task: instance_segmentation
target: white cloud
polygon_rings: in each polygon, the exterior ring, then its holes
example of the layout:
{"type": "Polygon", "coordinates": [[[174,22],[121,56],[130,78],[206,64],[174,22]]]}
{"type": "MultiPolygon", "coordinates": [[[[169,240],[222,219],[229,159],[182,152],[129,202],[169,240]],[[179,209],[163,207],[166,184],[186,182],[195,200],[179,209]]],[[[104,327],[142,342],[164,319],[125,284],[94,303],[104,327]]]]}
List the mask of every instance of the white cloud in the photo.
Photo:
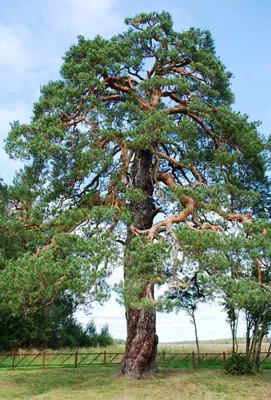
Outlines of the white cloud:
{"type": "Polygon", "coordinates": [[[118,10],[118,0],[59,0],[56,2],[53,0],[49,0],[44,7],[45,18],[52,28],[56,31],[66,31],[77,35],[81,34],[86,36],[100,34],[111,34],[118,30],[123,22],[123,18],[118,10]]]}
{"type": "Polygon", "coordinates": [[[2,67],[12,67],[21,65],[29,65],[28,52],[23,43],[26,33],[22,32],[22,28],[10,25],[0,25],[0,50],[1,54],[0,65],[2,67]]]}
{"type": "Polygon", "coordinates": [[[3,88],[5,88],[7,92],[16,91],[24,84],[26,79],[29,78],[30,73],[40,65],[40,53],[31,49],[31,42],[32,36],[27,30],[27,29],[20,25],[0,25],[0,52],[1,56],[0,61],[0,81],[3,94],[3,88]]]}

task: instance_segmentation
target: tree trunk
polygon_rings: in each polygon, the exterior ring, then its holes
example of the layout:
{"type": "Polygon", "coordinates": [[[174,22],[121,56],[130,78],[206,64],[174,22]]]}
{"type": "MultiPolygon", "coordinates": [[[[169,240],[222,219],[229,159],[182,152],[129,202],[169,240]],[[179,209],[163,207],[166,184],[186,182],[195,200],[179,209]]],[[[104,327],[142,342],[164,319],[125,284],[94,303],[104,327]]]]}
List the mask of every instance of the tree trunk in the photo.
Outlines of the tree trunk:
{"type": "Polygon", "coordinates": [[[237,333],[237,332],[239,316],[239,311],[236,311],[232,306],[232,308],[229,319],[230,326],[232,337],[232,354],[234,354],[238,353],[237,333]]]}
{"type": "Polygon", "coordinates": [[[247,359],[249,359],[250,353],[251,337],[250,335],[251,331],[251,321],[247,313],[246,314],[246,355],[247,359]]]}
{"type": "Polygon", "coordinates": [[[195,312],[193,309],[191,314],[194,327],[195,337],[197,350],[198,366],[200,363],[200,349],[198,336],[196,320],[195,316],[195,312]]]}
{"type": "Polygon", "coordinates": [[[138,379],[140,379],[144,373],[152,376],[157,372],[156,361],[158,338],[156,334],[156,316],[155,312],[149,312],[142,310],[138,310],[126,309],[127,331],[127,337],[125,355],[122,364],[121,372],[126,376],[138,379]]]}
{"type": "MultiPolygon", "coordinates": [[[[157,352],[158,337],[156,334],[156,315],[155,311],[147,311],[143,309],[134,309],[127,307],[126,310],[127,332],[127,337],[125,355],[122,364],[121,372],[126,376],[140,379],[143,373],[153,375],[157,370],[155,361],[157,352]]],[[[133,184],[134,188],[139,189],[144,193],[144,198],[134,202],[131,205],[135,220],[136,227],[140,229],[147,229],[151,227],[153,223],[153,213],[154,209],[153,194],[154,189],[152,175],[152,154],[147,150],[140,150],[136,152],[133,168],[133,184]]],[[[126,285],[136,282],[138,275],[138,267],[126,259],[124,267],[124,276],[126,285]]],[[[128,232],[126,247],[126,252],[129,260],[129,252],[132,248],[132,233],[128,232]]],[[[137,294],[139,301],[149,294],[146,286],[141,292],[137,294]]],[[[153,275],[153,266],[148,270],[144,269],[144,274],[153,275]]],[[[153,295],[153,284],[151,290],[153,295]]]]}

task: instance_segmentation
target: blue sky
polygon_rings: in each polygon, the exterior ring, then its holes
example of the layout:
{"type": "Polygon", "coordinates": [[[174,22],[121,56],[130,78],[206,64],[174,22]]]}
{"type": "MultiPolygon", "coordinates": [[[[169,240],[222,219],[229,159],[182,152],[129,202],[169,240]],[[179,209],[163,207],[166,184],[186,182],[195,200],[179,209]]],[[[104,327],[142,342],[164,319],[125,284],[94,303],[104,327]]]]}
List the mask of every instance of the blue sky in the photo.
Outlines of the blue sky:
{"type": "MultiPolygon", "coordinates": [[[[123,22],[125,17],[129,17],[141,12],[159,11],[166,10],[172,14],[176,30],[184,30],[192,26],[210,30],[215,41],[218,55],[234,76],[232,87],[236,97],[235,108],[248,114],[251,119],[263,121],[259,131],[265,135],[269,135],[271,128],[271,28],[270,20],[271,6],[270,0],[193,0],[144,1],[106,0],[11,0],[6,2],[0,2],[0,176],[10,183],[15,172],[20,166],[20,162],[9,159],[3,150],[3,141],[9,129],[9,123],[17,119],[23,122],[28,122],[31,115],[32,105],[39,97],[39,87],[51,80],[57,79],[62,56],[71,44],[75,42],[78,34],[91,38],[98,34],[108,37],[125,29],[123,22]]],[[[225,317],[216,306],[206,307],[199,311],[200,338],[229,337],[229,331],[223,321],[225,317]],[[216,327],[212,328],[214,320],[216,327]]],[[[187,340],[193,337],[193,331],[188,319],[183,316],[159,316],[158,323],[162,340],[187,340]],[[173,328],[168,331],[169,323],[173,328]]],[[[125,325],[123,311],[112,302],[106,308],[95,307],[94,314],[100,326],[107,320],[115,337],[125,337],[125,325]]],[[[89,318],[80,314],[80,319],[85,322],[89,318]]]]}

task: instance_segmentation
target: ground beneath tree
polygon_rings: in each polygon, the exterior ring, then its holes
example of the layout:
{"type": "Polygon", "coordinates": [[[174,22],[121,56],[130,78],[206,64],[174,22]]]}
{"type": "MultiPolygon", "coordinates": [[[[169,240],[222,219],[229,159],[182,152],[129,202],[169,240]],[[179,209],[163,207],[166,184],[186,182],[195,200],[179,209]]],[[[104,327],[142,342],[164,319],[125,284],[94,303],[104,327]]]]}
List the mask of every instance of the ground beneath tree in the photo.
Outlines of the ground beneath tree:
{"type": "Polygon", "coordinates": [[[271,400],[271,371],[267,371],[260,375],[245,377],[234,377],[228,376],[222,371],[216,371],[170,370],[158,373],[157,378],[153,380],[132,381],[116,376],[117,368],[111,367],[106,368],[100,367],[89,367],[76,370],[72,369],[60,369],[24,371],[0,371],[0,399],[7,400],[12,399],[27,400],[57,400],[61,399],[70,400],[102,400],[106,399],[115,400],[164,400],[166,395],[166,400],[199,400],[246,400],[271,400]]]}

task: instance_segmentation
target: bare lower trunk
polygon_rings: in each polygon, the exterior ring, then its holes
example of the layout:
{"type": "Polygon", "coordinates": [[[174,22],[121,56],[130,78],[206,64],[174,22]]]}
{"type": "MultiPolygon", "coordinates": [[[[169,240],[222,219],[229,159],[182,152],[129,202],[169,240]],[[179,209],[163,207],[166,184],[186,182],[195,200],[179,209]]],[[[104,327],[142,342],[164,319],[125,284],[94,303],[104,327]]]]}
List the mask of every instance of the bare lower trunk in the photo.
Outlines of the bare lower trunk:
{"type": "MultiPolygon", "coordinates": [[[[143,309],[138,309],[126,308],[127,333],[126,350],[122,365],[121,371],[125,376],[139,379],[145,373],[152,375],[157,371],[155,359],[156,359],[158,339],[156,332],[156,315],[154,311],[147,311],[143,309]]],[[[144,199],[134,202],[131,206],[135,218],[136,226],[140,229],[147,229],[152,227],[154,206],[152,195],[154,189],[151,168],[152,170],[152,154],[147,150],[140,150],[136,152],[133,170],[133,184],[134,188],[139,189],[144,193],[144,199]]],[[[141,276],[137,265],[133,265],[132,261],[126,261],[124,268],[125,285],[127,285],[137,281],[141,276]]],[[[146,297],[149,291],[153,292],[153,286],[148,291],[146,287],[142,288],[141,292],[136,294],[139,301],[146,297]]],[[[127,255],[131,249],[132,234],[128,233],[126,248],[127,255]]],[[[148,271],[144,265],[144,270],[142,274],[152,276],[153,272],[153,267],[148,267],[148,271]]]]}
{"type": "Polygon", "coordinates": [[[156,316],[154,312],[149,312],[142,310],[133,310],[129,309],[126,311],[127,327],[127,339],[125,356],[122,365],[122,372],[127,376],[139,379],[145,373],[152,376],[157,372],[156,361],[158,338],[156,334],[156,316]]]}

